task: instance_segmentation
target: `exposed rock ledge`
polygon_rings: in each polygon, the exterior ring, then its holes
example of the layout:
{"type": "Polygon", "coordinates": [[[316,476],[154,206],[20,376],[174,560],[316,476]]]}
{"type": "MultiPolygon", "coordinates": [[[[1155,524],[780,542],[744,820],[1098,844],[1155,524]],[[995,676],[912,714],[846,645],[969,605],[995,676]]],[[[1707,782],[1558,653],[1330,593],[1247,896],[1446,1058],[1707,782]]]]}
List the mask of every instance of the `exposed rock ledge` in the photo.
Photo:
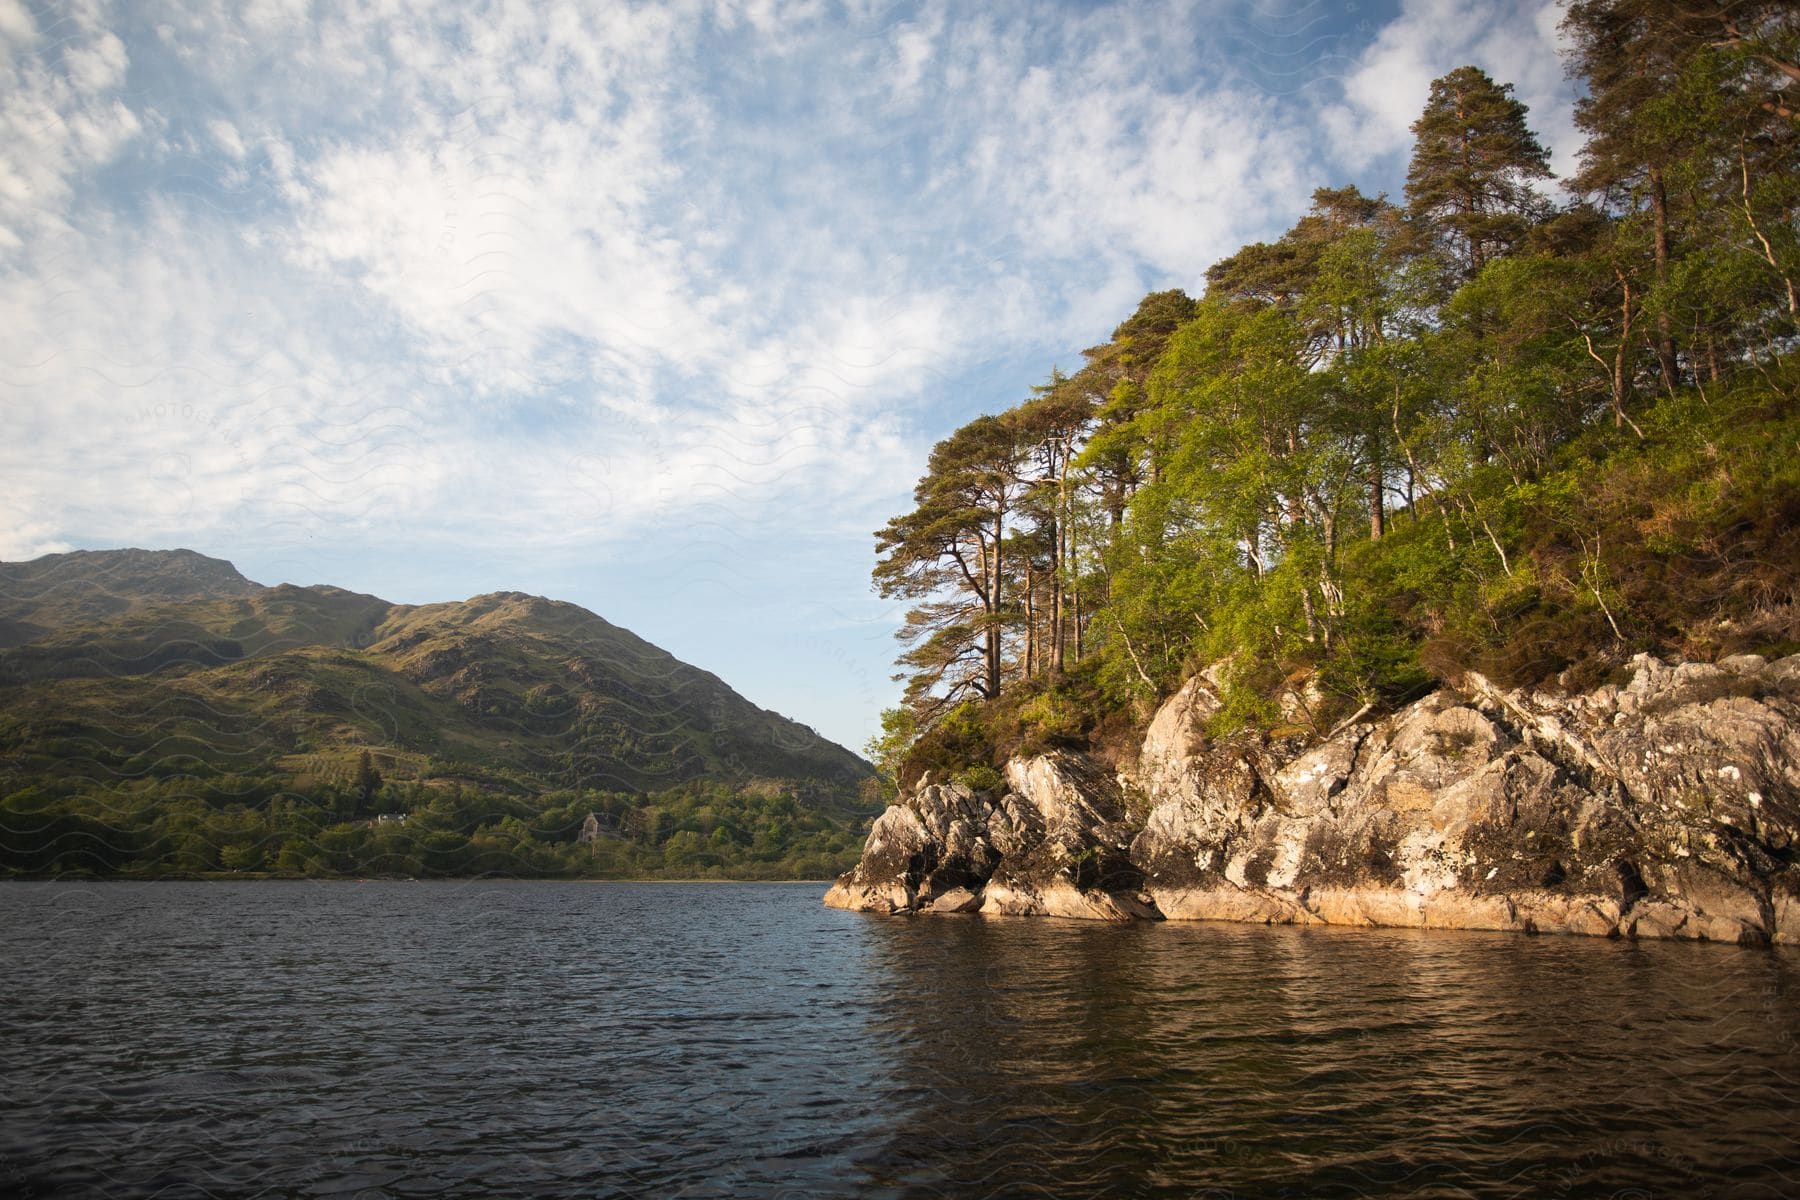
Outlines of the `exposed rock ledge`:
{"type": "Polygon", "coordinates": [[[1800,944],[1800,871],[1793,860],[1800,817],[1800,655],[1771,663],[1753,655],[1675,666],[1639,655],[1628,683],[1570,697],[1503,691],[1475,674],[1382,720],[1343,727],[1320,741],[1239,737],[1212,743],[1202,730],[1219,701],[1204,677],[1192,678],[1153,718],[1136,764],[1114,776],[1082,754],[1057,753],[1008,762],[1004,788],[984,793],[928,776],[875,821],[859,864],[837,880],[824,899],[830,906],[877,912],[1038,914],[1108,920],[1155,918],[1455,928],[1800,944]]]}

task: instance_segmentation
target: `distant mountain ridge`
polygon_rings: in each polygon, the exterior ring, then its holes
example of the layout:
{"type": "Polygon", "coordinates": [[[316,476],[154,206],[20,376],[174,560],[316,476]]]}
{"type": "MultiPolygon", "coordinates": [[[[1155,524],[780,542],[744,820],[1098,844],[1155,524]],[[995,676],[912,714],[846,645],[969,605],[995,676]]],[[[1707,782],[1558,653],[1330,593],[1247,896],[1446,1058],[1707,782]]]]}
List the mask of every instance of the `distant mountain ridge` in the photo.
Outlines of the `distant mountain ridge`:
{"type": "Polygon", "coordinates": [[[184,549],[161,551],[126,549],[110,551],[82,551],[49,555],[23,562],[0,562],[0,648],[32,641],[54,628],[102,620],[154,602],[250,595],[262,587],[241,575],[231,563],[184,549]]]}
{"type": "Polygon", "coordinates": [[[49,742],[85,749],[95,775],[125,775],[189,758],[214,770],[275,770],[299,780],[322,774],[339,779],[363,750],[372,751],[391,779],[454,779],[502,790],[577,788],[645,792],[696,781],[780,780],[833,791],[851,790],[873,772],[866,762],[803,725],[755,705],[714,676],[574,604],[508,591],[440,604],[402,605],[331,586],[258,585],[228,562],[186,550],[127,550],[66,553],[0,566],[0,769],[16,777],[49,742]]]}

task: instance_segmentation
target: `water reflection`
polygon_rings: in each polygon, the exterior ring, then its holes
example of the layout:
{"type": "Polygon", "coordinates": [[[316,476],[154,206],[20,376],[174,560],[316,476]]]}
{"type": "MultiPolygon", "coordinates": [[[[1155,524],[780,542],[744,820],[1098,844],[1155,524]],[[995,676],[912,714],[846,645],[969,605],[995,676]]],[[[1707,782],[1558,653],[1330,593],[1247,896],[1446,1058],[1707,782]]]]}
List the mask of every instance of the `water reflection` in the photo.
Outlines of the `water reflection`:
{"type": "Polygon", "coordinates": [[[881,919],[820,908],[816,887],[492,884],[0,886],[0,1194],[715,1196],[1767,1196],[1800,1194],[1800,1010],[1794,953],[1434,932],[1302,930],[1223,925],[1107,926],[1039,919],[881,919]]]}
{"type": "Polygon", "coordinates": [[[1794,956],[1711,947],[1644,945],[1421,931],[1302,930],[1216,925],[1097,927],[1060,922],[939,919],[880,923],[872,965],[891,996],[876,1036],[897,1049],[898,1106],[886,1139],[860,1163],[871,1181],[911,1196],[1017,1194],[1152,1195],[1791,1195],[1800,1190],[1794,956]]]}

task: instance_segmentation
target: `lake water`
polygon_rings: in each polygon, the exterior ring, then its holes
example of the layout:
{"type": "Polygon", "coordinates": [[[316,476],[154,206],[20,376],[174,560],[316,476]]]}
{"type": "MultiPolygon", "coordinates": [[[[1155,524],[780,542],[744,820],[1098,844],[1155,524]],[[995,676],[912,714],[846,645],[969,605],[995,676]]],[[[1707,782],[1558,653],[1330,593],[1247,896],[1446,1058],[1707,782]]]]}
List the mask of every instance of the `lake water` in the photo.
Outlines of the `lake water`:
{"type": "Polygon", "coordinates": [[[1304,930],[1208,924],[1112,927],[1041,919],[876,918],[821,908],[819,884],[247,883],[0,885],[0,1193],[215,1196],[219,1195],[918,1196],[1800,1196],[1800,953],[1444,932],[1304,930]]]}

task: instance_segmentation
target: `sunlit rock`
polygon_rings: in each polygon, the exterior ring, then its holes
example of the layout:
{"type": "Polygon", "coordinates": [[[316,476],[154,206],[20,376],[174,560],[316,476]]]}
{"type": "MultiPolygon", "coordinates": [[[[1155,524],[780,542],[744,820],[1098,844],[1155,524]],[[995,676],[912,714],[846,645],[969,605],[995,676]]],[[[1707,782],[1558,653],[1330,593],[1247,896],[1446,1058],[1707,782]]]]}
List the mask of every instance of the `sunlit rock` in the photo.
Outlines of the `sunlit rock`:
{"type": "Polygon", "coordinates": [[[1116,777],[1085,755],[1062,753],[1013,759],[999,795],[976,796],[960,785],[923,782],[874,824],[862,862],[834,885],[827,903],[882,912],[920,910],[1121,920],[1152,918],[1473,929],[1750,943],[1800,943],[1800,884],[1790,863],[1800,825],[1800,656],[1776,661],[1743,654],[1712,664],[1633,659],[1628,680],[1570,696],[1502,689],[1476,674],[1381,719],[1354,722],[1314,742],[1243,735],[1213,740],[1204,727],[1219,705],[1214,681],[1196,675],[1149,721],[1137,759],[1116,777]]]}

